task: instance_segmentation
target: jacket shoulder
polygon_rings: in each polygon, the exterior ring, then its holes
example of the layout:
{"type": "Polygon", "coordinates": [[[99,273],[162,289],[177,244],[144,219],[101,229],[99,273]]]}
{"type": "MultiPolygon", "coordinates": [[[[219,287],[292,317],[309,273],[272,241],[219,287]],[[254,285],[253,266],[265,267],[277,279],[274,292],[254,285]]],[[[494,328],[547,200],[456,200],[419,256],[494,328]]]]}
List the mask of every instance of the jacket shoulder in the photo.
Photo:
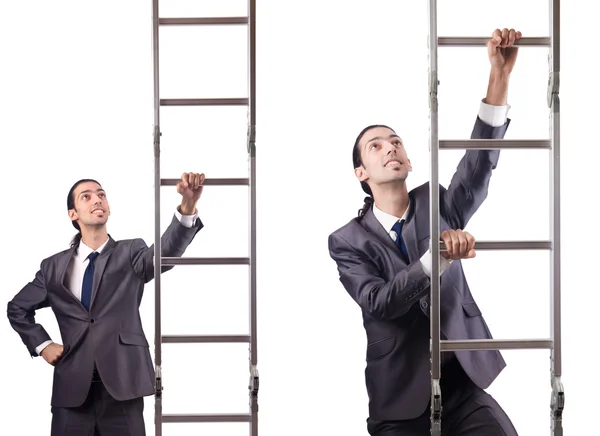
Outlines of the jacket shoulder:
{"type": "Polygon", "coordinates": [[[362,230],[363,227],[361,223],[361,217],[355,217],[345,224],[334,231],[329,235],[329,240],[341,238],[348,239],[351,235],[356,234],[357,230],[362,230]]]}

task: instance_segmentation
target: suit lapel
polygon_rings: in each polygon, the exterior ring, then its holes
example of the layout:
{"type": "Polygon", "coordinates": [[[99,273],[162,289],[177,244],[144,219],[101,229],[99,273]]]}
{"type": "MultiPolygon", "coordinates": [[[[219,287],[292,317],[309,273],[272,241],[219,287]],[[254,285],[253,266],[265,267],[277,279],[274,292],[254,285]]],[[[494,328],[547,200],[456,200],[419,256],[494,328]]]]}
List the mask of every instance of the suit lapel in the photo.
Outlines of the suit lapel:
{"type": "Polygon", "coordinates": [[[92,289],[92,294],[90,304],[90,311],[91,311],[102,277],[108,261],[117,243],[109,236],[109,240],[99,256],[96,258],[94,266],[94,273],[92,289]]]}
{"type": "Polygon", "coordinates": [[[414,218],[415,214],[415,200],[412,195],[408,194],[410,195],[410,204],[405,223],[404,223],[402,235],[408,252],[410,261],[415,261],[421,257],[419,250],[417,236],[416,223],[414,218]]]}
{"type": "Polygon", "coordinates": [[[69,266],[77,249],[77,245],[65,252],[65,253],[57,263],[57,268],[59,280],[59,287],[78,303],[81,309],[85,311],[85,307],[84,307],[79,299],[70,291],[67,283],[65,283],[66,278],[66,274],[69,266]]]}
{"type": "Polygon", "coordinates": [[[398,248],[394,242],[391,238],[389,234],[383,227],[379,221],[375,216],[371,207],[365,214],[363,218],[363,222],[367,230],[371,233],[382,243],[391,251],[392,251],[397,259],[404,264],[406,264],[398,248]]]}

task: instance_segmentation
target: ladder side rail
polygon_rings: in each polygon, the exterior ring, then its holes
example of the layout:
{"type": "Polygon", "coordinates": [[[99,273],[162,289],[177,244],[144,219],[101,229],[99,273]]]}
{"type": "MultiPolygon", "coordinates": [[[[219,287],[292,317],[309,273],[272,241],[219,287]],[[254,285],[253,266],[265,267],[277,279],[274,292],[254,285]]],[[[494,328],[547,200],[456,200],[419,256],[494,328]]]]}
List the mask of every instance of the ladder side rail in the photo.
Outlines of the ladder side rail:
{"type": "Polygon", "coordinates": [[[154,136],[153,146],[154,150],[154,274],[155,306],[154,310],[155,320],[155,392],[155,436],[162,436],[162,374],[161,367],[162,363],[161,334],[161,261],[160,216],[160,190],[161,186],[160,179],[160,110],[159,77],[159,7],[158,0],[152,0],[152,40],[153,74],[154,136]]]}
{"type": "Polygon", "coordinates": [[[428,16],[429,36],[428,40],[429,56],[429,108],[430,124],[429,133],[430,167],[430,248],[432,255],[430,290],[430,324],[431,376],[431,435],[436,436],[441,436],[441,414],[442,410],[440,380],[440,349],[440,258],[440,246],[437,242],[439,233],[439,150],[438,123],[438,102],[437,98],[438,78],[438,47],[437,24],[437,0],[428,0],[428,16]]]}
{"type": "Polygon", "coordinates": [[[249,325],[250,335],[249,358],[249,367],[250,373],[249,388],[250,436],[258,436],[258,402],[259,376],[257,366],[257,279],[256,274],[257,268],[256,253],[257,255],[256,238],[256,149],[255,145],[256,127],[256,0],[248,0],[248,100],[248,128],[247,149],[249,161],[249,258],[249,325]]]}
{"type": "Polygon", "coordinates": [[[553,342],[550,359],[551,363],[551,432],[552,436],[563,436],[562,419],[562,414],[564,406],[564,389],[561,381],[562,369],[561,314],[561,243],[560,208],[560,106],[559,93],[560,67],[560,0],[549,0],[550,40],[548,94],[548,103],[550,110],[550,136],[551,144],[550,181],[551,185],[550,192],[550,237],[552,244],[552,249],[550,259],[551,283],[551,335],[553,342]]]}

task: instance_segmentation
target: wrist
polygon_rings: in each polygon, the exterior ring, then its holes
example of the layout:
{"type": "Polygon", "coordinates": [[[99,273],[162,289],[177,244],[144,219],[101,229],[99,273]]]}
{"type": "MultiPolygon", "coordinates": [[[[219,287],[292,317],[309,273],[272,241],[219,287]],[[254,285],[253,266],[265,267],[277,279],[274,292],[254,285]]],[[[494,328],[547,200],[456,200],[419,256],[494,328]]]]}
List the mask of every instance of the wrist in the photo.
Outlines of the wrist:
{"type": "Polygon", "coordinates": [[[196,212],[196,202],[194,201],[190,201],[182,200],[179,210],[182,215],[194,215],[196,212]]]}

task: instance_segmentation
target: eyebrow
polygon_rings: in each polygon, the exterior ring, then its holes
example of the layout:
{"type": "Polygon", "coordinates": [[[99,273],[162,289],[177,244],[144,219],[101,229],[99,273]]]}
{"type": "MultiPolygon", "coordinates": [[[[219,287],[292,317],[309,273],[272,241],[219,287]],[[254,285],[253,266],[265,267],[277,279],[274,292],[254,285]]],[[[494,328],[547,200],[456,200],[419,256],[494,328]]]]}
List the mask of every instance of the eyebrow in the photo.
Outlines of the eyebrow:
{"type": "MultiPolygon", "coordinates": [[[[82,191],[79,195],[80,197],[83,194],[92,192],[92,190],[88,190],[90,189],[82,191]]],[[[100,188],[95,191],[96,192],[105,192],[104,189],[100,188]]]]}
{"type": "MultiPolygon", "coordinates": [[[[368,141],[365,144],[365,146],[369,144],[371,142],[376,140],[380,140],[383,138],[379,137],[375,137],[373,138],[372,138],[368,141]]],[[[401,138],[396,134],[393,134],[389,136],[388,139],[397,138],[401,141],[399,142],[403,142],[401,138]]]]}

